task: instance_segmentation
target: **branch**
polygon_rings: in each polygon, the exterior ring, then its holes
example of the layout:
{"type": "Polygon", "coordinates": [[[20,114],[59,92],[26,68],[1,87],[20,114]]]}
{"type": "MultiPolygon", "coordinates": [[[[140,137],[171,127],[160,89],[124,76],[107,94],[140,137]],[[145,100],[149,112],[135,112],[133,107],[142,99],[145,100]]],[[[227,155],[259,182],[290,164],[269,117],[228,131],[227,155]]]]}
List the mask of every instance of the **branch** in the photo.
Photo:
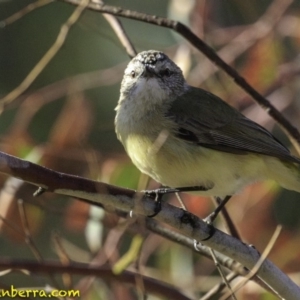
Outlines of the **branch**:
{"type": "Polygon", "coordinates": [[[115,275],[110,268],[95,266],[88,265],[83,263],[74,263],[67,265],[63,265],[57,262],[45,262],[39,263],[31,261],[27,261],[23,260],[21,261],[6,259],[0,259],[0,269],[24,269],[36,273],[62,273],[77,274],[89,276],[95,276],[100,277],[104,280],[114,281],[118,281],[122,283],[128,283],[136,286],[136,276],[142,276],[144,285],[147,292],[169,298],[170,299],[187,300],[191,300],[190,298],[184,295],[172,286],[159,280],[158,280],[129,271],[125,271],[121,274],[115,275]]]}
{"type": "Polygon", "coordinates": [[[119,19],[110,14],[103,14],[104,17],[111,26],[118,38],[122,45],[125,49],[130,58],[132,58],[137,55],[137,53],[132,43],[124,29],[119,19]]]}
{"type": "Polygon", "coordinates": [[[77,7],[78,6],[67,20],[61,27],[60,31],[55,41],[52,45],[40,60],[21,83],[21,84],[0,100],[0,113],[3,111],[6,105],[14,100],[24,92],[27,90],[27,89],[34,81],[49,63],[61,48],[65,41],[71,28],[77,21],[87,6],[90,0],[81,0],[77,3],[77,7]]]}
{"type": "Polygon", "coordinates": [[[36,9],[47,5],[54,1],[55,0],[41,0],[33,3],[31,3],[19,11],[15,13],[9,17],[1,21],[0,22],[0,28],[4,28],[4,27],[9,25],[17,21],[18,20],[36,9]]]}
{"type": "MultiPolygon", "coordinates": [[[[247,25],[247,27],[242,31],[234,37],[231,37],[229,42],[217,52],[219,56],[226,60],[227,64],[230,64],[256,43],[271,33],[276,25],[280,20],[283,15],[289,7],[292,4],[293,0],[274,0],[269,6],[265,12],[255,23],[247,25]]],[[[196,80],[198,85],[199,85],[210,76],[215,72],[215,68],[213,68],[209,61],[204,61],[199,65],[189,74],[189,78],[192,82],[196,80]]]]}
{"type": "MultiPolygon", "coordinates": [[[[217,55],[215,51],[202,40],[198,37],[186,26],[180,22],[156,16],[129,10],[118,7],[106,5],[90,2],[87,7],[88,9],[114,15],[155,25],[171,29],[181,35],[187,40],[196,48],[199,50],[208,58],[218,66],[234,80],[238,86],[239,86],[253,98],[261,107],[265,109],[270,116],[274,118],[277,122],[286,132],[296,148],[300,153],[300,134],[296,128],[264,97],[260,94],[241,76],[238,73],[235,69],[231,67],[217,55]]],[[[79,0],[58,0],[74,5],[79,5],[79,0]]]]}
{"type": "MultiPolygon", "coordinates": [[[[80,177],[57,172],[24,160],[0,152],[0,172],[4,173],[8,175],[20,178],[32,184],[41,187],[40,191],[46,190],[51,191],[57,194],[65,195],[81,199],[91,204],[103,207],[109,211],[113,211],[117,210],[126,214],[132,211],[135,213],[146,217],[154,213],[155,205],[153,199],[135,191],[110,185],[80,177]]],[[[166,203],[162,203],[162,209],[155,219],[171,226],[177,230],[182,234],[198,241],[205,239],[210,233],[211,228],[204,222],[192,214],[166,203]]],[[[212,237],[208,240],[201,242],[205,245],[237,261],[249,269],[252,269],[260,257],[260,255],[257,250],[226,234],[216,229],[212,237]]],[[[265,260],[257,274],[259,278],[265,282],[282,297],[290,300],[299,299],[300,289],[290,278],[283,273],[274,265],[270,261],[265,260]]]]}

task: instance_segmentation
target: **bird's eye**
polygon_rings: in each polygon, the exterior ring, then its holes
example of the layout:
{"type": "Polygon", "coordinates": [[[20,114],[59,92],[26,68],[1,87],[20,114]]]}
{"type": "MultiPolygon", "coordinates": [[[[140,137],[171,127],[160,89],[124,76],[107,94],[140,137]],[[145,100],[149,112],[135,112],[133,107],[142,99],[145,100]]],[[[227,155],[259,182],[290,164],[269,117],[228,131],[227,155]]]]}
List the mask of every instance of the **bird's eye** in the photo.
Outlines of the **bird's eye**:
{"type": "Polygon", "coordinates": [[[131,78],[135,78],[136,74],[136,72],[132,70],[130,74],[131,78]]]}
{"type": "Polygon", "coordinates": [[[159,72],[161,76],[171,77],[169,76],[171,76],[171,72],[169,68],[165,68],[167,69],[164,69],[159,72]]]}

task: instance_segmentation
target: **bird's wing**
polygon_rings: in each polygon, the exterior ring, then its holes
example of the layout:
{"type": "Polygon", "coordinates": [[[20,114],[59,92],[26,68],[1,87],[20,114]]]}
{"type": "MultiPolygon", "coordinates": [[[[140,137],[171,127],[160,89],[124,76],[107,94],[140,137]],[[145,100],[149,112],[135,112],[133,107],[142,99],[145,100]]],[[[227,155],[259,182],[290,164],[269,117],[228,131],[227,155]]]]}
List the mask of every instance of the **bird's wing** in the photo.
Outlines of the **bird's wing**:
{"type": "Polygon", "coordinates": [[[167,117],[172,119],[176,124],[175,133],[177,137],[201,146],[225,152],[240,154],[246,154],[250,152],[262,154],[279,158],[285,160],[300,163],[300,160],[290,154],[288,149],[283,145],[268,131],[259,125],[247,118],[216,96],[206,91],[197,88],[189,87],[188,91],[173,102],[166,115],[167,117]]]}

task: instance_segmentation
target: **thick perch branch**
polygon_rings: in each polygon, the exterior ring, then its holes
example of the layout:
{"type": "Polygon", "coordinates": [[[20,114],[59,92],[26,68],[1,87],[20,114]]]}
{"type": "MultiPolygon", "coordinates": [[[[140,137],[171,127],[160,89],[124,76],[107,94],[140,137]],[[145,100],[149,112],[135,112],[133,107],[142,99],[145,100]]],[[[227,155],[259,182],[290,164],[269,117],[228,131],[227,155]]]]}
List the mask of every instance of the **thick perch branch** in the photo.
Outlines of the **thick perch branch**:
{"type": "Polygon", "coordinates": [[[57,172],[52,170],[19,158],[0,152],[0,172],[19,178],[27,182],[52,192],[63,189],[68,190],[78,190],[82,192],[93,193],[116,195],[123,195],[129,197],[134,197],[135,191],[118,187],[95,181],[86,179],[81,177],[57,172]]]}
{"type": "MultiPolygon", "coordinates": [[[[116,209],[127,213],[132,210],[139,215],[147,216],[153,213],[155,205],[153,199],[147,197],[142,193],[138,193],[134,191],[90,180],[83,178],[54,171],[27,161],[0,152],[0,172],[23,179],[25,181],[49,191],[59,194],[75,197],[83,200],[92,204],[102,206],[106,209],[111,211],[116,209]]],[[[200,219],[188,212],[168,204],[164,203],[161,211],[154,219],[166,223],[175,228],[182,234],[198,241],[205,239],[209,233],[210,229],[208,225],[200,219]]],[[[216,229],[214,235],[208,240],[202,243],[215,250],[239,262],[250,270],[255,264],[260,256],[258,251],[236,239],[216,229]]],[[[265,260],[258,273],[258,276],[271,287],[278,292],[281,297],[290,300],[299,299],[300,292],[300,288],[290,280],[290,278],[283,273],[269,261],[265,260]]]]}

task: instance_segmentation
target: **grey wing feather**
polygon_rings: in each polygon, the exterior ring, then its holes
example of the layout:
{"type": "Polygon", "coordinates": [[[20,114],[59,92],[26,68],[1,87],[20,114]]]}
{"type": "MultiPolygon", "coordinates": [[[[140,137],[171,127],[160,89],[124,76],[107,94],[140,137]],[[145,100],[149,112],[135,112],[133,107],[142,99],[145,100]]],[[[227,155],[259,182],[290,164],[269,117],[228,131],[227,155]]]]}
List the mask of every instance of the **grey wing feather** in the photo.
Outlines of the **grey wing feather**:
{"type": "Polygon", "coordinates": [[[189,87],[189,89],[183,96],[179,97],[174,101],[166,116],[170,118],[176,123],[175,133],[178,138],[184,139],[193,143],[204,147],[226,152],[238,154],[246,154],[250,152],[262,154],[280,158],[281,159],[293,162],[300,163],[299,159],[292,156],[287,148],[283,145],[268,131],[259,125],[247,118],[216,96],[206,91],[197,88],[189,87]],[[186,98],[188,98],[189,103],[187,108],[186,98]]]}

